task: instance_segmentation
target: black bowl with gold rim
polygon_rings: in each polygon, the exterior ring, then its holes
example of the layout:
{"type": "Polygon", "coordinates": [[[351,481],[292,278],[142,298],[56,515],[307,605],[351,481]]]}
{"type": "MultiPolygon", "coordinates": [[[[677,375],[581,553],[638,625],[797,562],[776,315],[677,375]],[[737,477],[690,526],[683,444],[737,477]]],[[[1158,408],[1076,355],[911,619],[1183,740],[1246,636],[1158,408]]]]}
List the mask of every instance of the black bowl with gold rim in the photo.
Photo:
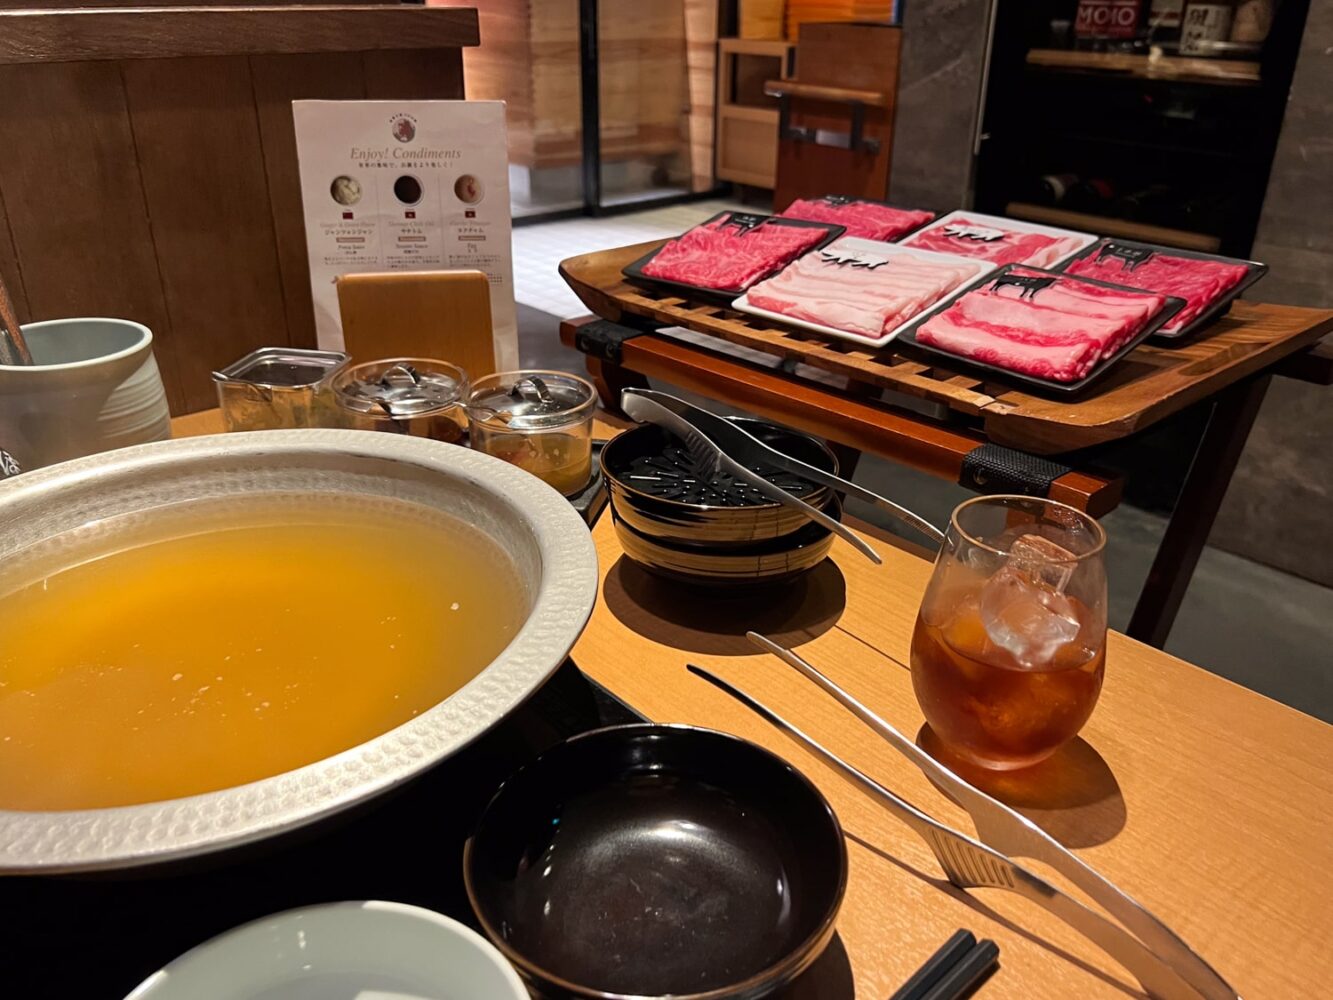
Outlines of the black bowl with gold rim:
{"type": "MultiPolygon", "coordinates": [[[[618,520],[649,542],[670,547],[685,546],[719,551],[793,536],[812,526],[803,513],[769,500],[750,487],[725,475],[717,477],[699,467],[678,439],[655,425],[644,424],[621,433],[604,447],[601,462],[608,485],[612,510],[618,520]]],[[[770,447],[836,475],[839,466],[833,453],[818,439],[762,421],[746,418],[728,418],[770,447]]],[[[829,488],[772,466],[760,465],[752,470],[815,508],[824,508],[834,496],[829,488]]]]}
{"type": "MultiPolygon", "coordinates": [[[[613,523],[620,544],[627,557],[656,575],[687,583],[720,586],[784,582],[814,567],[827,557],[835,537],[824,527],[807,519],[798,531],[782,537],[739,546],[684,545],[655,539],[638,532],[613,512],[613,523]]],[[[840,520],[841,507],[835,496],[823,509],[823,513],[840,520]]]]}
{"type": "Polygon", "coordinates": [[[692,727],[645,724],[598,729],[558,744],[506,780],[487,808],[465,848],[463,866],[466,893],[483,930],[537,996],[605,1000],[759,1000],[783,991],[818,958],[832,939],[847,880],[847,853],[833,808],[806,776],[765,749],[727,734],[692,727]]]}

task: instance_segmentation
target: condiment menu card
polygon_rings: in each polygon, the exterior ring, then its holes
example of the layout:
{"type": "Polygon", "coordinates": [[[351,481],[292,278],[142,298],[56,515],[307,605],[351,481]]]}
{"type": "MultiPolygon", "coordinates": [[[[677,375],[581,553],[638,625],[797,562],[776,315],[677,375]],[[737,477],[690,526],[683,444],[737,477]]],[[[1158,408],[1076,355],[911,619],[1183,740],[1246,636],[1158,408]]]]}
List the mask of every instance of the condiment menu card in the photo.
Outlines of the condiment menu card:
{"type": "Polygon", "coordinates": [[[318,344],[327,351],[344,348],[334,279],[341,274],[381,271],[480,270],[489,278],[497,364],[501,370],[518,368],[504,106],[501,102],[461,101],[310,101],[293,101],[293,108],[318,344]]]}

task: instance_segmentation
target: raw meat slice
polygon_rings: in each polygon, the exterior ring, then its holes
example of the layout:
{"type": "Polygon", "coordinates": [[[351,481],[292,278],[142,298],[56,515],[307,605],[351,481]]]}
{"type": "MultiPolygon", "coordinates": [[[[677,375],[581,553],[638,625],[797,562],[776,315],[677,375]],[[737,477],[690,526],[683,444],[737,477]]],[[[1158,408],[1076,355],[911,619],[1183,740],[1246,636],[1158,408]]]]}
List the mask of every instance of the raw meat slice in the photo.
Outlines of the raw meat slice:
{"type": "Polygon", "coordinates": [[[903,241],[903,245],[945,253],[983,259],[998,265],[1013,263],[1042,267],[1050,265],[1078,249],[1085,240],[1078,236],[1059,236],[1008,229],[988,219],[958,217],[945,222],[938,222],[913,234],[903,241]]]}
{"type": "Polygon", "coordinates": [[[875,339],[921,312],[958,286],[974,278],[983,265],[945,258],[927,259],[914,254],[886,252],[882,255],[863,251],[839,240],[827,247],[804,256],[775,276],[752,287],[747,294],[748,302],[755,307],[875,339]]]}
{"type": "Polygon", "coordinates": [[[817,227],[776,224],[768,220],[752,227],[743,227],[730,223],[730,215],[696,227],[664,245],[641,270],[644,275],[707,288],[738,292],[792,260],[828,235],[828,230],[817,227]]]}
{"type": "Polygon", "coordinates": [[[1023,335],[1024,331],[1007,328],[983,327],[960,320],[951,308],[933,317],[917,330],[916,339],[955,354],[999,367],[1061,382],[1075,381],[1086,376],[1102,355],[1101,344],[1071,332],[1063,342],[1023,335]]]}
{"type": "Polygon", "coordinates": [[[1147,325],[1167,302],[1163,294],[1107,288],[1061,275],[1027,268],[1012,268],[995,280],[964,294],[943,311],[931,317],[916,330],[915,337],[921,343],[991,365],[1058,382],[1072,382],[1086,377],[1100,361],[1115,354],[1147,325]]]}
{"type": "Polygon", "coordinates": [[[1186,306],[1163,327],[1164,332],[1173,333],[1185,328],[1223,295],[1237,285],[1247,276],[1249,270],[1244,264],[1221,261],[1174,256],[1166,252],[1153,250],[1146,258],[1136,261],[1124,258],[1110,251],[1116,244],[1106,244],[1098,252],[1072,262],[1065,272],[1124,285],[1146,289],[1185,299],[1186,306]]]}
{"type": "Polygon", "coordinates": [[[831,223],[846,227],[845,235],[879,241],[892,241],[935,218],[934,212],[904,209],[867,201],[831,201],[824,199],[801,199],[792,203],[781,213],[780,217],[831,223]]]}

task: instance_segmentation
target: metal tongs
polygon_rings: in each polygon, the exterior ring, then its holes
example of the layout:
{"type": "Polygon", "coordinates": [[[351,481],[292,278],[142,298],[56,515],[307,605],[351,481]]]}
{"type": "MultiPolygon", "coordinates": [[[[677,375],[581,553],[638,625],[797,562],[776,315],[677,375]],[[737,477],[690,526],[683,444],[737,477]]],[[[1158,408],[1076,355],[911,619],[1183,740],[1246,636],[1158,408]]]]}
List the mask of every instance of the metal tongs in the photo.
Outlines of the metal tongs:
{"type": "Polygon", "coordinates": [[[797,510],[842,538],[877,564],[883,562],[877,552],[858,535],[832,518],[755,473],[753,467],[759,465],[774,466],[875,505],[942,545],[945,537],[941,531],[925,519],[873,492],[770,447],[732,422],[668,394],[646,389],[627,389],[621,394],[622,409],[634,419],[663,427],[682,440],[693,458],[705,468],[740,480],[771,500],[797,510]]]}
{"type": "Polygon", "coordinates": [[[1010,890],[1040,905],[1088,938],[1133,974],[1150,995],[1167,1000],[1240,1000],[1239,995],[1209,964],[1154,915],[1021,814],[960,778],[797,654],[754,632],[746,633],[753,644],[783,660],[830,695],[917,766],[935,784],[968,812],[977,830],[976,840],[935,820],[845,762],[752,697],[699,667],[689,668],[778,726],[879,800],[925,840],[952,883],[959,888],[987,887],[1010,890]],[[1041,861],[1063,874],[1133,933],[1129,933],[1000,852],[1041,861]]]}

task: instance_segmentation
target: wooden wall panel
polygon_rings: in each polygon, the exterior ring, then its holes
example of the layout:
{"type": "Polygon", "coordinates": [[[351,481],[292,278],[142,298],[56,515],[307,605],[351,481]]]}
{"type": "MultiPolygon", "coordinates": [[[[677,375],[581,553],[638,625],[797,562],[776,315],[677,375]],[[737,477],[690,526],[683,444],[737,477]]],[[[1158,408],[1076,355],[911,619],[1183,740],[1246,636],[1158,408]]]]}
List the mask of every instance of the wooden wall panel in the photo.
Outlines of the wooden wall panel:
{"type": "MultiPolygon", "coordinates": [[[[532,123],[534,118],[532,73],[530,0],[488,0],[483,4],[476,4],[482,45],[463,51],[464,74],[470,99],[505,101],[509,159],[512,164],[531,165],[534,154],[532,123]]],[[[471,0],[426,0],[428,6],[473,6],[471,0]]]]}
{"type": "Polygon", "coordinates": [[[464,95],[464,77],[461,50],[455,48],[438,50],[368,51],[362,54],[367,99],[396,100],[462,99],[464,95]]]}
{"type": "Polygon", "coordinates": [[[14,307],[16,315],[20,322],[27,322],[30,318],[25,287],[24,287],[16,249],[13,242],[8,215],[4,200],[2,186],[0,186],[0,276],[4,281],[14,307]]]}
{"type": "Polygon", "coordinates": [[[175,335],[158,270],[119,64],[102,63],[0,67],[0,177],[14,249],[20,259],[28,320],[97,315],[135,319],[151,328],[155,336],[155,353],[174,408],[186,402],[179,388],[180,367],[175,335]]]}
{"type": "Polygon", "coordinates": [[[687,129],[690,161],[691,189],[698,192],[710,189],[715,185],[714,170],[715,102],[717,70],[717,48],[719,11],[718,0],[684,0],[684,12],[688,97],[687,129]]]}
{"type": "Polygon", "coordinates": [[[0,63],[39,63],[106,59],[117,60],[257,54],[422,49],[478,44],[476,11],[429,9],[413,4],[396,4],[325,6],[296,4],[264,7],[163,7],[135,9],[50,10],[43,13],[0,10],[0,63]]]}
{"type": "Polygon", "coordinates": [[[316,340],[305,229],[291,101],[299,99],[361,99],[365,97],[364,70],[359,52],[334,55],[299,54],[249,57],[270,205],[276,238],[280,278],[284,294],[289,342],[292,346],[316,347],[316,340]]]}
{"type": "Polygon", "coordinates": [[[289,344],[275,236],[248,59],[237,56],[191,59],[159,59],[125,63],[126,91],[166,300],[171,317],[187,410],[213,405],[215,394],[210,373],[257,346],[289,344]]]}

